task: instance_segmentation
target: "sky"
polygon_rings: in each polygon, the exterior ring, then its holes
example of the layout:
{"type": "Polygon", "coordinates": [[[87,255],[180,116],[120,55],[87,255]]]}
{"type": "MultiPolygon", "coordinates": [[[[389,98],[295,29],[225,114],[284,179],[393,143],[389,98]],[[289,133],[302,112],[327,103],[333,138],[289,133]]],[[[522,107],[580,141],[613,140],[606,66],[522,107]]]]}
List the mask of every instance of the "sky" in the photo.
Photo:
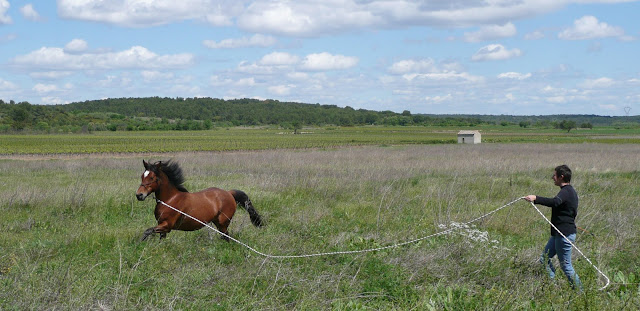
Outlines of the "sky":
{"type": "Polygon", "coordinates": [[[0,100],[47,105],[111,98],[158,96],[176,98],[206,97],[227,99],[242,98],[268,99],[384,111],[438,114],[548,115],[553,114],[592,114],[610,116],[639,115],[640,108],[640,3],[636,1],[596,0],[293,0],[82,0],[26,1],[0,0],[0,100]]]}

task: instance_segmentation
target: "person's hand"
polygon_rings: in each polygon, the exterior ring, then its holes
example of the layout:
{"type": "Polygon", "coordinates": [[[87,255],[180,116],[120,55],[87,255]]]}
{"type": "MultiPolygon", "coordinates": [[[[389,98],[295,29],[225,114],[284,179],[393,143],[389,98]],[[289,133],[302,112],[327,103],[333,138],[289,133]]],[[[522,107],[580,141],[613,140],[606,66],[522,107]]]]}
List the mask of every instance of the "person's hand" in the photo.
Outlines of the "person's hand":
{"type": "Polygon", "coordinates": [[[526,201],[530,202],[534,202],[536,199],[536,195],[528,195],[524,197],[523,197],[526,201]]]}

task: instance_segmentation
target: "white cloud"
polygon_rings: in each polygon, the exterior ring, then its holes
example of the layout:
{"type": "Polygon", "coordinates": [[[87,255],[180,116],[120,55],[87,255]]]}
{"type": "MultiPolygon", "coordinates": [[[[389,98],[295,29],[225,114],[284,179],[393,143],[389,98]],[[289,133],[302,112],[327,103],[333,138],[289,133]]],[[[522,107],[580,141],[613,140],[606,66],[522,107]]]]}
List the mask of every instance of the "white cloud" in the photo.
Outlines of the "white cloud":
{"type": "Polygon", "coordinates": [[[425,59],[413,60],[414,59],[406,60],[401,60],[394,63],[388,68],[388,71],[393,74],[414,74],[418,73],[421,74],[430,73],[435,74],[463,72],[463,67],[458,63],[452,62],[436,64],[434,60],[430,58],[425,59]]]}
{"type": "Polygon", "coordinates": [[[248,78],[243,78],[238,80],[235,84],[237,86],[244,87],[251,86],[255,86],[256,84],[255,79],[252,77],[248,78]]]}
{"type": "MultiPolygon", "coordinates": [[[[457,63],[452,63],[436,64],[432,59],[428,58],[427,59],[415,60],[401,60],[392,64],[388,69],[389,73],[400,75],[405,82],[416,83],[429,81],[452,82],[462,81],[465,82],[480,82],[484,80],[482,77],[472,75],[462,71],[462,67],[457,63]]],[[[393,82],[393,78],[387,77],[383,77],[382,82],[386,84],[393,82]]]]}
{"type": "Polygon", "coordinates": [[[553,93],[558,92],[559,89],[553,88],[552,86],[548,85],[545,86],[545,87],[540,90],[544,93],[553,93]]]}
{"type": "Polygon", "coordinates": [[[247,61],[243,61],[238,64],[237,72],[245,74],[255,75],[274,74],[283,70],[284,66],[265,66],[258,63],[251,63],[247,61]]]}
{"type": "Polygon", "coordinates": [[[353,29],[390,28],[415,26],[460,27],[495,24],[502,24],[507,20],[518,20],[553,11],[566,5],[565,1],[540,0],[504,1],[474,1],[458,0],[453,2],[447,1],[376,0],[362,1],[353,0],[343,1],[331,0],[329,1],[253,1],[238,18],[238,26],[248,31],[273,33],[291,36],[315,36],[353,29]]]}
{"type": "Polygon", "coordinates": [[[70,76],[74,73],[70,71],[47,71],[45,72],[33,72],[29,74],[32,78],[39,79],[55,80],[70,76]]]}
{"type": "Polygon", "coordinates": [[[586,89],[601,88],[607,88],[612,86],[615,82],[613,79],[605,77],[601,77],[603,78],[593,79],[588,79],[584,81],[580,86],[586,89]]]}
{"type": "Polygon", "coordinates": [[[552,96],[545,98],[545,100],[550,103],[558,104],[562,104],[567,102],[569,100],[567,97],[563,96],[552,96]]]}
{"type": "Polygon", "coordinates": [[[210,77],[210,83],[212,86],[216,86],[216,87],[228,85],[234,82],[232,80],[227,78],[223,78],[219,76],[215,75],[210,77]]]}
{"type": "Polygon", "coordinates": [[[258,63],[264,66],[281,66],[294,65],[300,62],[300,57],[288,53],[282,52],[273,52],[262,57],[262,58],[258,63]]]}
{"type": "Polygon", "coordinates": [[[12,91],[18,89],[18,85],[12,82],[5,80],[4,81],[1,77],[0,79],[0,90],[3,91],[12,91]]]}
{"type": "Polygon", "coordinates": [[[464,34],[464,40],[467,42],[478,42],[498,39],[510,37],[515,36],[517,32],[515,25],[511,23],[508,23],[501,26],[497,25],[482,26],[479,31],[473,32],[469,32],[464,34]]]}
{"type": "Polygon", "coordinates": [[[615,112],[619,111],[619,107],[613,104],[599,104],[598,107],[604,110],[611,112],[615,112]]]}
{"type": "Polygon", "coordinates": [[[304,70],[313,71],[320,71],[339,70],[346,69],[350,68],[354,66],[358,63],[358,58],[340,55],[333,55],[329,53],[324,52],[322,53],[310,54],[305,57],[301,64],[301,68],[304,70]]]}
{"type": "Polygon", "coordinates": [[[125,74],[120,75],[106,75],[104,79],[96,81],[99,87],[108,88],[126,89],[132,87],[132,79],[125,74]]]}
{"type": "Polygon", "coordinates": [[[154,81],[165,80],[169,80],[174,78],[174,74],[170,72],[151,71],[147,70],[144,70],[140,73],[144,80],[148,82],[154,81]]]}
{"type": "Polygon", "coordinates": [[[245,37],[233,39],[225,39],[218,42],[210,40],[204,40],[203,43],[206,47],[214,49],[232,49],[236,48],[259,47],[268,47],[273,45],[278,41],[275,37],[258,34],[249,37],[245,37]]]}
{"type": "Polygon", "coordinates": [[[39,21],[41,18],[38,12],[34,9],[32,4],[28,4],[19,9],[21,13],[26,19],[33,21],[39,21]]]}
{"type": "Polygon", "coordinates": [[[402,76],[405,80],[411,82],[423,80],[440,81],[456,81],[477,82],[481,82],[485,79],[478,76],[474,76],[470,74],[465,72],[461,73],[451,72],[446,72],[444,73],[437,73],[419,74],[415,73],[411,74],[406,74],[402,76]]]}
{"type": "Polygon", "coordinates": [[[515,101],[516,99],[516,97],[511,93],[507,93],[506,95],[505,93],[505,98],[510,101],[515,101]]]}
{"type": "Polygon", "coordinates": [[[66,44],[64,48],[64,52],[69,53],[78,53],[86,51],[88,47],[88,43],[85,41],[81,39],[73,39],[73,40],[66,44]]]}
{"type": "Polygon", "coordinates": [[[504,60],[512,58],[521,56],[522,52],[518,49],[509,50],[502,45],[498,44],[492,44],[481,48],[476,54],[472,56],[472,61],[485,61],[504,60]]]}
{"type": "Polygon", "coordinates": [[[39,94],[44,94],[54,92],[58,90],[58,88],[56,85],[50,84],[44,84],[38,83],[31,89],[34,91],[39,94]]]}
{"type": "Polygon", "coordinates": [[[43,47],[28,54],[15,57],[9,63],[16,67],[28,70],[38,71],[69,70],[94,70],[117,69],[149,69],[172,68],[181,68],[189,66],[193,63],[194,59],[193,55],[187,53],[170,55],[158,55],[143,47],[139,46],[135,46],[130,49],[118,52],[99,53],[89,54],[71,54],[60,48],[43,47]]]}
{"type": "MultiPolygon", "coordinates": [[[[274,0],[270,1],[262,0],[177,0],[115,0],[111,1],[95,0],[58,0],[58,13],[62,18],[102,22],[125,27],[149,27],[190,20],[203,21],[215,26],[229,26],[235,23],[240,29],[255,33],[268,33],[288,36],[307,37],[361,29],[390,29],[400,27],[423,26],[433,26],[445,28],[470,27],[495,24],[502,25],[507,21],[516,21],[555,11],[572,3],[581,3],[585,0],[507,0],[475,1],[465,0],[443,1],[383,0],[329,0],[325,1],[309,0],[290,1],[274,0]]],[[[471,37],[497,36],[501,37],[510,36],[515,27],[509,24],[497,28],[487,27],[471,37]]],[[[589,0],[588,2],[612,2],[609,0],[589,0]]],[[[8,4],[7,0],[0,0],[0,3],[8,4]]]]}
{"type": "Polygon", "coordinates": [[[232,24],[232,18],[242,12],[244,8],[243,2],[234,0],[182,0],[178,1],[170,0],[143,1],[139,0],[115,0],[111,1],[95,0],[58,0],[58,15],[63,18],[107,23],[125,27],[149,27],[189,20],[197,20],[204,21],[216,26],[227,26],[232,24]]]}
{"type": "Polygon", "coordinates": [[[68,104],[69,102],[57,97],[46,96],[41,98],[41,103],[47,105],[55,105],[68,104]]]}
{"type": "Polygon", "coordinates": [[[537,40],[545,38],[545,34],[541,31],[538,31],[540,30],[529,33],[527,33],[524,37],[525,40],[537,40]]]}
{"type": "Polygon", "coordinates": [[[604,22],[599,22],[597,18],[593,16],[584,16],[581,18],[574,21],[573,27],[564,30],[558,34],[558,38],[565,40],[584,40],[611,37],[624,37],[624,30],[619,27],[611,26],[604,22]]]}
{"type": "MultiPolygon", "coordinates": [[[[482,113],[525,112],[554,113],[553,105],[544,102],[565,102],[564,108],[590,102],[590,113],[597,103],[606,103],[628,101],[623,96],[636,93],[622,88],[634,89],[629,79],[637,76],[637,70],[619,74],[628,78],[615,83],[615,93],[595,86],[607,82],[596,78],[603,76],[613,76],[605,71],[597,74],[571,61],[565,72],[541,69],[517,72],[505,64],[515,64],[512,60],[503,64],[470,62],[474,61],[507,59],[525,54],[534,58],[546,42],[537,42],[535,50],[515,43],[515,39],[551,39],[565,29],[538,23],[549,18],[536,18],[536,14],[568,6],[566,0],[482,0],[425,1],[405,0],[313,0],[285,1],[281,0],[201,1],[135,0],[139,5],[144,2],[149,14],[130,8],[134,1],[124,0],[102,1],[103,9],[93,0],[60,0],[61,6],[77,3],[89,11],[79,9],[65,18],[88,18],[117,26],[142,27],[180,22],[179,28],[196,27],[208,33],[197,40],[202,51],[206,46],[218,49],[228,48],[271,47],[267,49],[214,51],[200,58],[190,54],[187,62],[179,62],[178,69],[202,62],[191,83],[175,83],[183,75],[179,69],[172,78],[171,68],[157,61],[163,56],[171,57],[183,54],[146,45],[148,53],[125,53],[131,46],[120,47],[106,46],[104,51],[95,50],[94,39],[82,37],[91,43],[74,49],[68,39],[59,43],[60,53],[48,48],[27,58],[27,52],[4,63],[18,75],[26,73],[36,81],[21,86],[21,94],[36,93],[31,89],[35,83],[57,84],[59,93],[68,91],[61,86],[66,80],[78,84],[73,98],[150,95],[169,96],[185,96],[189,93],[212,97],[259,97],[343,105],[346,100],[354,107],[419,111],[430,103],[444,102],[430,107],[440,113],[450,111],[482,113]],[[370,50],[371,55],[356,54],[356,49],[317,48],[328,43],[284,39],[276,35],[311,37],[334,33],[351,38],[361,36],[365,41],[351,42],[370,50]],[[438,49],[448,35],[459,41],[481,42],[463,58],[461,50],[431,59],[426,57],[440,54],[438,49]],[[402,44],[426,48],[423,58],[403,49],[402,44]],[[113,90],[103,90],[90,80],[114,74],[103,82],[113,90]],[[391,51],[384,41],[393,34],[400,43],[391,51]],[[573,88],[593,96],[588,101],[579,102],[573,88]],[[206,22],[218,25],[228,23],[238,25],[223,29],[207,28],[206,22]],[[205,12],[215,3],[221,5],[215,15],[205,12]],[[560,89],[540,91],[547,84],[560,89]],[[524,103],[531,106],[526,109],[512,108],[524,103]],[[415,31],[434,26],[421,35],[415,31]],[[171,7],[176,16],[164,14],[171,7]],[[521,25],[522,18],[530,18],[530,22],[521,25]],[[510,40],[483,41],[510,37],[510,40]],[[88,87],[97,89],[94,97],[88,87]],[[251,19],[259,16],[269,17],[265,19],[251,19]],[[221,36],[215,33],[236,33],[221,36]],[[190,9],[185,6],[201,4],[190,9]],[[130,76],[121,78],[124,71],[130,76]],[[269,9],[260,12],[260,6],[269,9]],[[378,31],[392,28],[391,32],[378,31]]],[[[554,64],[537,64],[542,69],[564,62],[547,57],[554,64]]],[[[589,55],[595,60],[608,55],[601,53],[589,55]]],[[[565,20],[567,26],[582,15],[565,20]]],[[[19,14],[15,7],[7,14],[19,14]]],[[[108,25],[112,30],[127,31],[108,25]]],[[[619,49],[605,44],[606,49],[619,49]]]]}
{"type": "Polygon", "coordinates": [[[290,36],[312,36],[331,33],[346,29],[367,27],[378,24],[381,20],[377,13],[371,10],[367,3],[359,3],[355,1],[345,1],[329,0],[322,1],[253,1],[237,19],[238,26],[249,31],[271,33],[290,36]]]}
{"type": "Polygon", "coordinates": [[[531,73],[521,74],[523,73],[513,72],[505,72],[507,73],[502,73],[498,75],[498,78],[504,79],[508,79],[523,80],[530,78],[532,75],[531,73]]]}
{"type": "Polygon", "coordinates": [[[439,96],[441,95],[431,97],[429,96],[425,97],[425,100],[431,102],[439,103],[447,101],[451,101],[453,98],[453,97],[450,93],[448,94],[443,96],[439,96]]]}
{"type": "Polygon", "coordinates": [[[396,74],[402,74],[416,72],[436,72],[441,71],[436,66],[433,59],[427,58],[429,59],[415,60],[402,60],[395,63],[390,66],[389,69],[390,72],[396,74]]]}
{"type": "Polygon", "coordinates": [[[8,24],[12,23],[12,19],[10,16],[6,15],[8,11],[10,8],[10,3],[6,0],[0,0],[0,24],[8,24]]]}
{"type": "Polygon", "coordinates": [[[309,74],[302,72],[291,72],[286,75],[288,79],[295,80],[301,81],[302,80],[306,80],[309,78],[309,74]]]}
{"type": "Polygon", "coordinates": [[[274,86],[268,87],[268,92],[272,94],[281,96],[284,95],[289,95],[293,86],[291,85],[276,85],[278,86],[274,86]]]}

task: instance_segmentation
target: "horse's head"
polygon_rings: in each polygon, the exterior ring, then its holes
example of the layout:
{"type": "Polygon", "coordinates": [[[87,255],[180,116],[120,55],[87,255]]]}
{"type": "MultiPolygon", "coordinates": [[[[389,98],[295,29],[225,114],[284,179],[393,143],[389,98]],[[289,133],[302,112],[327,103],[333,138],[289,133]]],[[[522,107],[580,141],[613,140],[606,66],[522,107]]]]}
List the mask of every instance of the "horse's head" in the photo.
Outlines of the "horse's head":
{"type": "Polygon", "coordinates": [[[160,180],[158,175],[160,170],[161,162],[158,162],[154,164],[150,164],[143,160],[143,164],[145,169],[141,177],[141,183],[136,193],[136,196],[139,201],[145,200],[148,195],[154,192],[158,189],[160,184],[159,182],[160,180]]]}

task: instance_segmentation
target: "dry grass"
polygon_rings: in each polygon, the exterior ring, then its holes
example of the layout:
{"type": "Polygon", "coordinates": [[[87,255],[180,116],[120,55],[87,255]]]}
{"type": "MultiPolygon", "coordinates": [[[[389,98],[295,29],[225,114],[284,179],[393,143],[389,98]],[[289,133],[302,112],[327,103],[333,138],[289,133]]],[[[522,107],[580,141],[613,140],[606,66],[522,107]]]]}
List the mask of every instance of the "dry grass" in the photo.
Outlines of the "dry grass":
{"type": "MultiPolygon", "coordinates": [[[[573,300],[583,309],[601,306],[596,300],[615,306],[640,306],[638,299],[625,296],[630,289],[616,283],[607,294],[594,290],[603,283],[585,261],[577,261],[576,266],[587,287],[587,295],[578,298],[564,287],[566,282],[555,285],[546,279],[535,262],[548,234],[548,226],[526,203],[518,203],[471,227],[489,239],[476,241],[463,231],[400,248],[369,254],[290,260],[266,260],[236,245],[224,243],[208,232],[172,232],[164,242],[137,243],[140,232],[154,223],[150,202],[140,203],[133,198],[142,171],[141,157],[0,160],[0,210],[5,216],[0,221],[0,309],[231,309],[356,309],[360,308],[483,309],[502,302],[506,308],[531,309],[565,308],[562,301],[573,300]]],[[[637,207],[640,146],[588,144],[560,145],[530,144],[485,144],[473,146],[451,145],[384,147],[359,147],[325,150],[206,153],[176,153],[171,157],[183,165],[189,190],[195,191],[212,186],[245,190],[269,225],[259,230],[250,225],[247,214],[239,211],[230,228],[232,235],[270,254],[295,254],[376,247],[427,235],[442,229],[437,226],[467,221],[526,194],[553,196],[557,191],[550,178],[554,166],[567,163],[574,171],[574,185],[582,197],[578,224],[596,235],[579,234],[579,246],[612,277],[617,272],[626,277],[640,272],[633,254],[637,253],[639,216],[637,207]]],[[[168,157],[149,156],[144,159],[164,160],[168,157]]]]}

